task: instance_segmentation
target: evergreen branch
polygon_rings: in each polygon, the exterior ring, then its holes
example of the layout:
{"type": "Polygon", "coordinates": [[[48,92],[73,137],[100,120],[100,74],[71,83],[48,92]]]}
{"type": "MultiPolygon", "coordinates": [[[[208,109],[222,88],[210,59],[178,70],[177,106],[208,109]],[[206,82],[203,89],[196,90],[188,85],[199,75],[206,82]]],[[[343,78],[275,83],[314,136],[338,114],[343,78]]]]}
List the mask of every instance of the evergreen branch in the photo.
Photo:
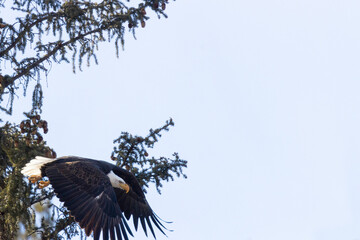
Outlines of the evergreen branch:
{"type": "Polygon", "coordinates": [[[43,21],[48,19],[50,17],[56,17],[57,15],[61,16],[60,15],[59,13],[50,13],[50,14],[38,19],[30,24],[24,27],[24,29],[19,33],[17,37],[7,48],[2,51],[0,51],[0,58],[6,55],[10,50],[16,46],[16,44],[20,42],[21,40],[25,35],[27,33],[31,31],[31,28],[43,21]]]}
{"type": "Polygon", "coordinates": [[[33,199],[30,203],[30,206],[34,204],[42,201],[47,199],[51,199],[53,194],[49,195],[51,196],[47,195],[44,195],[44,196],[33,199]]]}
{"type": "Polygon", "coordinates": [[[183,173],[183,169],[187,167],[187,161],[180,158],[177,152],[173,154],[174,158],[160,157],[161,158],[150,157],[145,148],[153,148],[154,144],[160,140],[162,130],[169,131],[169,126],[174,126],[174,121],[170,118],[163,126],[154,130],[150,129],[149,134],[144,138],[140,136],[134,136],[124,131],[121,136],[113,141],[119,145],[115,147],[111,155],[112,160],[114,160],[123,167],[132,172],[137,178],[144,191],[149,187],[149,183],[154,183],[159,194],[161,193],[162,181],[174,181],[174,176],[187,178],[186,174],[183,173]]]}
{"type": "MultiPolygon", "coordinates": [[[[145,23],[149,18],[145,9],[150,9],[160,17],[168,17],[164,12],[168,0],[141,0],[138,6],[127,6],[121,1],[109,1],[105,0],[98,2],[79,0],[62,1],[58,0],[52,1],[39,1],[23,0],[21,1],[14,1],[12,10],[27,14],[17,18],[14,24],[3,24],[0,17],[0,29],[5,28],[0,37],[0,61],[9,62],[14,66],[3,78],[7,80],[0,82],[0,105],[3,101],[2,95],[8,95],[9,103],[8,107],[0,106],[0,111],[4,111],[11,115],[14,99],[18,86],[22,85],[25,95],[30,81],[35,80],[35,76],[39,76],[38,83],[41,84],[40,78],[48,72],[45,61],[50,65],[53,61],[58,63],[62,61],[69,62],[68,57],[72,56],[73,72],[77,65],[81,71],[83,59],[87,59],[88,66],[92,57],[97,65],[96,51],[98,51],[98,44],[105,40],[104,31],[108,33],[108,41],[114,40],[117,57],[119,45],[124,46],[124,39],[126,27],[135,36],[135,29],[139,27],[145,28],[145,23]],[[44,36],[49,34],[51,31],[58,42],[48,42],[43,45],[44,36]],[[81,39],[92,32],[101,33],[82,43],[81,39]],[[31,56],[31,47],[27,45],[36,41],[34,49],[36,56],[31,56]],[[70,41],[69,45],[61,39],[64,33],[70,41]],[[20,85],[16,80],[21,78],[20,85]],[[22,52],[22,56],[18,56],[18,52],[22,52]],[[69,49],[64,49],[67,44],[69,49]]],[[[35,101],[34,107],[40,105],[35,101]]],[[[0,68],[0,79],[2,77],[0,68]]]]}
{"type": "Polygon", "coordinates": [[[119,166],[122,167],[126,166],[127,161],[130,155],[133,151],[133,150],[135,146],[137,144],[133,141],[130,147],[127,152],[126,156],[124,157],[121,165],[119,166]]]}
{"type": "Polygon", "coordinates": [[[42,57],[38,59],[38,60],[31,64],[18,74],[13,77],[10,78],[10,84],[13,84],[15,81],[16,80],[26,75],[35,67],[39,65],[46,60],[55,54],[58,50],[75,42],[89,35],[98,32],[102,32],[100,31],[104,30],[104,27],[100,27],[100,28],[95,29],[86,33],[78,35],[78,36],[69,40],[64,43],[63,44],[60,40],[58,43],[56,47],[55,47],[49,52],[42,57]]]}

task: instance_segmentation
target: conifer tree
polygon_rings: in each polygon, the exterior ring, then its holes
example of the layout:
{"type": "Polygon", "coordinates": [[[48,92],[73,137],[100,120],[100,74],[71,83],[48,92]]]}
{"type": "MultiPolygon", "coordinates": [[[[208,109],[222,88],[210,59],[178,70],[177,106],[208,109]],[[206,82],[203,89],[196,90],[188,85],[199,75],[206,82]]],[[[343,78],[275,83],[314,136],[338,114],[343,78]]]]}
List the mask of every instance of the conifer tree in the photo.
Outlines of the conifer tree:
{"type": "MultiPolygon", "coordinates": [[[[82,69],[84,60],[89,67],[91,62],[97,63],[96,53],[99,43],[106,41],[114,45],[116,54],[119,55],[119,48],[123,48],[125,34],[129,33],[135,36],[135,30],[145,27],[149,12],[154,12],[159,18],[166,17],[165,10],[169,0],[152,0],[126,1],[105,0],[101,1],[79,0],[62,1],[58,0],[16,0],[10,1],[0,0],[0,192],[0,239],[30,238],[35,239],[70,239],[79,234],[83,239],[83,233],[65,207],[53,203],[54,193],[51,188],[39,189],[36,185],[32,184],[20,173],[21,169],[28,161],[36,156],[56,157],[56,151],[46,143],[46,134],[49,130],[47,121],[41,118],[41,109],[44,102],[42,89],[47,77],[50,67],[56,63],[72,63],[74,72],[82,69]],[[32,93],[32,108],[24,114],[24,119],[17,123],[10,123],[6,118],[13,113],[13,105],[16,104],[15,97],[32,93]]],[[[163,133],[175,124],[171,118],[161,127],[150,131],[147,136],[137,136],[124,132],[113,141],[114,145],[110,158],[118,165],[134,173],[145,190],[153,183],[159,193],[164,181],[174,180],[174,176],[187,177],[182,171],[188,163],[175,152],[172,157],[151,157],[147,152],[148,147],[152,149],[163,133]]]]}

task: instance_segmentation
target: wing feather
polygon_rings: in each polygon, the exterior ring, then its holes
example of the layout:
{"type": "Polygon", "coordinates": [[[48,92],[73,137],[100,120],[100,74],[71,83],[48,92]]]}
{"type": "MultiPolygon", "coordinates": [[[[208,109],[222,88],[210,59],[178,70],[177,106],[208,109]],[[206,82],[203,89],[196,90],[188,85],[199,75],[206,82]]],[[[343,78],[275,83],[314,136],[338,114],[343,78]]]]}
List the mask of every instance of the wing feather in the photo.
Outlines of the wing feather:
{"type": "Polygon", "coordinates": [[[123,191],[115,188],[116,197],[120,207],[123,212],[127,220],[132,216],[135,230],[137,231],[139,223],[139,219],[144,232],[147,237],[148,227],[155,238],[155,232],[152,223],[160,230],[160,232],[166,235],[163,229],[167,229],[161,222],[151,208],[145,199],[138,195],[131,188],[128,194],[123,191]]]}
{"type": "Polygon", "coordinates": [[[161,223],[160,221],[159,223],[157,218],[156,220],[156,216],[151,216],[151,218],[153,222],[160,231],[166,236],[165,232],[161,229],[164,228],[166,229],[161,223]],[[158,225],[160,224],[161,226],[158,225]]]}
{"type": "Polygon", "coordinates": [[[127,235],[126,232],[125,228],[123,224],[123,221],[121,221],[120,224],[121,231],[123,234],[125,240],[129,240],[127,235]]]}
{"type": "Polygon", "coordinates": [[[138,217],[134,215],[133,217],[133,221],[136,232],[137,231],[138,225],[138,220],[139,218],[138,217]]]}
{"type": "Polygon", "coordinates": [[[121,222],[123,222],[126,229],[128,233],[132,236],[133,236],[132,232],[130,228],[127,223],[127,222],[122,215],[121,217],[123,221],[121,222]]]}
{"type": "Polygon", "coordinates": [[[93,208],[89,210],[88,210],[86,214],[80,222],[79,220],[79,225],[83,228],[85,229],[85,233],[86,231],[86,226],[89,225],[93,215],[95,214],[93,213],[97,210],[93,208]]]}
{"type": "Polygon", "coordinates": [[[119,225],[115,225],[116,232],[118,239],[118,240],[122,240],[122,236],[120,230],[119,225]]]}
{"type": "Polygon", "coordinates": [[[109,223],[108,225],[109,220],[107,217],[104,221],[103,230],[103,239],[106,240],[104,239],[108,240],[109,238],[109,223]]]}
{"type": "Polygon", "coordinates": [[[140,219],[142,227],[146,236],[147,236],[147,231],[145,221],[143,216],[141,216],[140,219]]]}
{"type": "Polygon", "coordinates": [[[102,227],[102,224],[104,220],[104,216],[103,212],[100,212],[100,215],[98,220],[95,225],[94,230],[94,240],[96,235],[97,238],[101,237],[100,236],[101,231],[102,227]]]}
{"type": "Polygon", "coordinates": [[[155,233],[150,220],[148,215],[146,218],[145,218],[148,225],[152,234],[156,240],[156,238],[155,233]]]}
{"type": "Polygon", "coordinates": [[[114,226],[116,225],[113,218],[112,218],[110,222],[110,226],[109,231],[110,229],[110,239],[112,240],[116,240],[115,237],[115,233],[114,229],[115,231],[114,226]]]}
{"type": "Polygon", "coordinates": [[[91,218],[88,223],[88,224],[85,228],[85,232],[87,236],[89,236],[95,227],[96,226],[96,222],[97,222],[101,213],[101,209],[99,208],[97,208],[92,214],[91,218]]]}
{"type": "Polygon", "coordinates": [[[82,206],[81,204],[82,207],[78,207],[80,208],[75,210],[77,211],[74,211],[75,220],[80,223],[81,228],[82,227],[85,227],[88,223],[90,219],[86,216],[88,216],[97,209],[92,206],[92,204],[93,204],[91,200],[87,200],[89,201],[84,202],[82,206]],[[84,224],[81,224],[82,223],[84,224]]]}
{"type": "Polygon", "coordinates": [[[94,240],[99,240],[101,231],[101,227],[98,227],[94,229],[94,240]]]}

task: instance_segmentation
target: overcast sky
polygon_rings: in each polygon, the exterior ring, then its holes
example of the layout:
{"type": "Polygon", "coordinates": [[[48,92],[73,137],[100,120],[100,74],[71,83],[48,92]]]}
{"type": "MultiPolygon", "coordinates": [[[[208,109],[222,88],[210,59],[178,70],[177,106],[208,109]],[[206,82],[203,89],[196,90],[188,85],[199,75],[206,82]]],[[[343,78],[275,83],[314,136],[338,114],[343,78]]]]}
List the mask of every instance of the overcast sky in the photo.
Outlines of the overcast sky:
{"type": "MultiPolygon", "coordinates": [[[[175,125],[149,154],[170,156],[175,150],[184,159],[188,160],[187,179],[165,184],[160,196],[153,187],[147,196],[152,207],[163,219],[173,221],[169,228],[174,229],[166,238],[158,234],[158,239],[180,240],[189,239],[292,240],[360,240],[360,80],[360,1],[341,0],[255,0],[251,1],[179,0],[167,6],[169,18],[160,20],[153,16],[144,29],[138,29],[136,41],[128,33],[123,53],[116,59],[113,45],[103,44],[98,55],[99,65],[94,65],[80,73],[72,74],[70,65],[53,65],[45,93],[44,117],[49,123],[48,144],[56,149],[58,156],[74,155],[108,160],[113,147],[112,140],[118,137],[122,131],[143,135],[147,134],[149,128],[159,127],[171,116],[175,125]]],[[[135,239],[147,239],[141,231],[135,234],[135,239]]]]}

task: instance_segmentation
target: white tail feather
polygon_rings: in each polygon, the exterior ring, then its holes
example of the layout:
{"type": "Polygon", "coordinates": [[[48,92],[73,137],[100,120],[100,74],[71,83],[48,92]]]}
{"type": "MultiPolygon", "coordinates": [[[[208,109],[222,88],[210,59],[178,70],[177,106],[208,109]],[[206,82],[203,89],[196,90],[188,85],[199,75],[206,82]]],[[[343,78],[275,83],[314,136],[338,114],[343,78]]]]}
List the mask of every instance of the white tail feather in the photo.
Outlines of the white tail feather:
{"type": "Polygon", "coordinates": [[[52,162],[56,160],[57,159],[53,159],[40,156],[36,156],[34,160],[33,158],[29,163],[28,162],[22,170],[21,172],[23,175],[30,176],[32,175],[41,176],[41,167],[46,164],[52,162]]]}

